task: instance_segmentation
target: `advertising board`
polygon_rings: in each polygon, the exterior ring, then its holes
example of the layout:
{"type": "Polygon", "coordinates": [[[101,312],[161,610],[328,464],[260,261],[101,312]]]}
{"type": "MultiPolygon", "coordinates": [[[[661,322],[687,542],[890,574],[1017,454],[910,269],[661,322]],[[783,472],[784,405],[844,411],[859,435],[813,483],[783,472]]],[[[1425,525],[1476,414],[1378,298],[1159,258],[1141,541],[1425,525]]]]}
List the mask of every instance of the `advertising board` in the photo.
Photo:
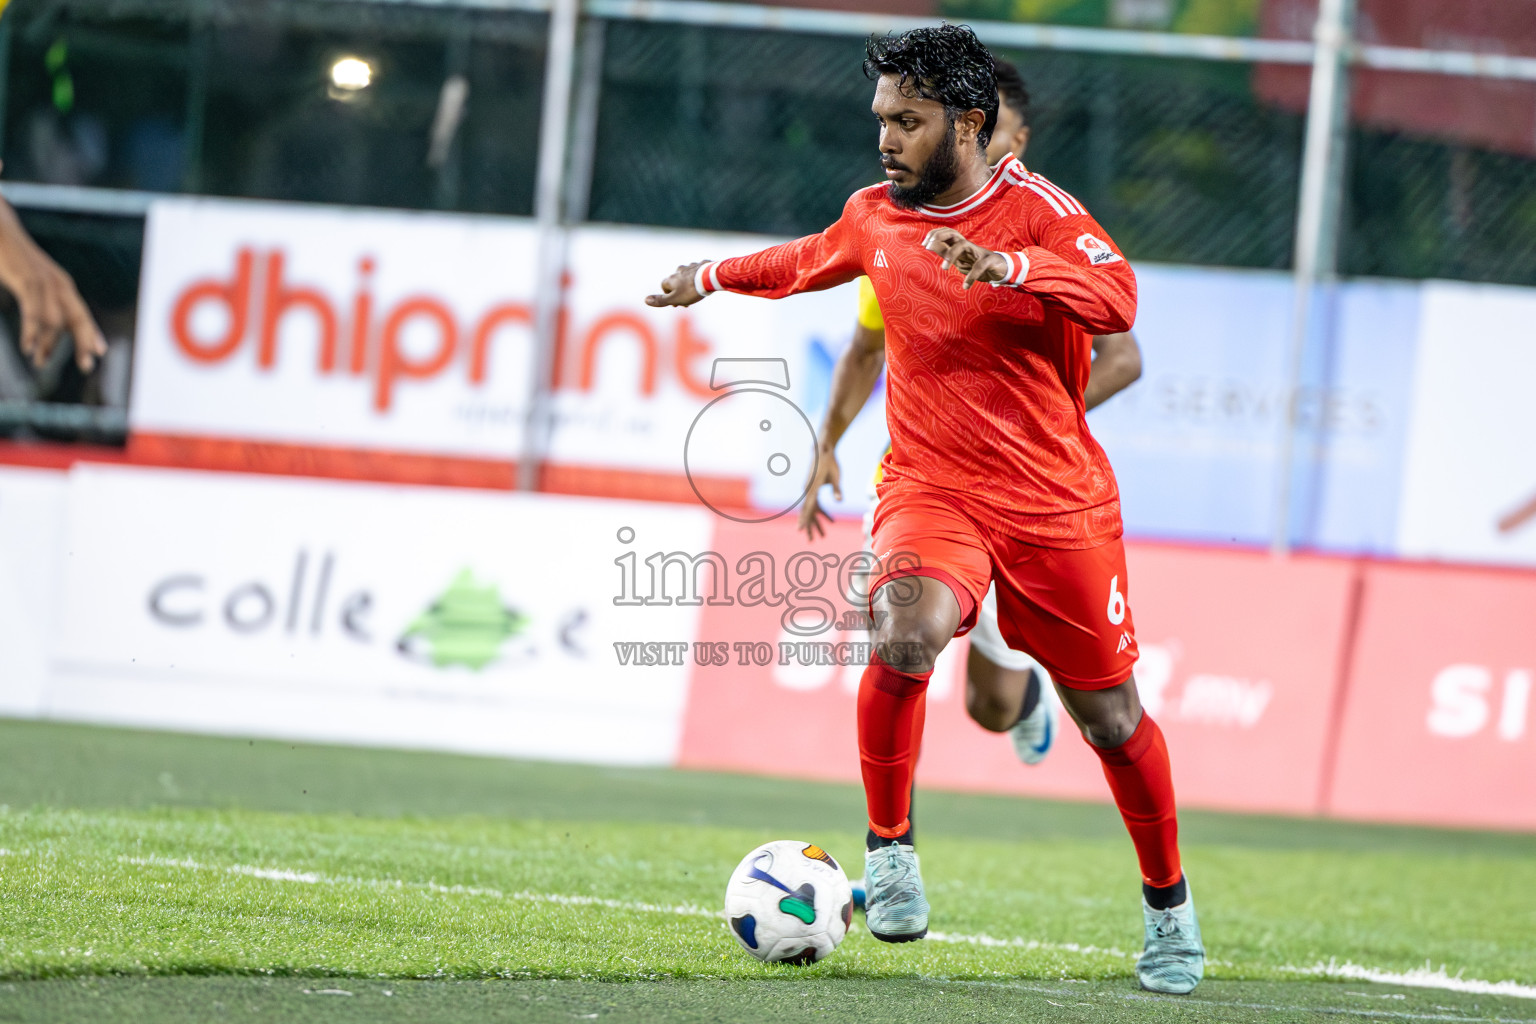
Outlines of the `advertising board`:
{"type": "Polygon", "coordinates": [[[343,477],[428,469],[410,456],[436,456],[508,464],[521,454],[532,377],[531,312],[535,234],[530,221],[207,199],[164,199],[153,203],[148,216],[130,411],[131,449],[144,457],[234,468],[318,470],[343,477]],[[400,459],[366,461],[370,453],[392,453],[400,459]]]}
{"type": "Polygon", "coordinates": [[[1414,394],[1401,489],[1397,552],[1405,557],[1536,566],[1536,432],[1536,403],[1531,403],[1527,383],[1536,369],[1536,335],[1528,326],[1536,316],[1536,289],[1428,281],[1423,287],[1423,324],[1414,375],[1414,394]]]}
{"type": "Polygon", "coordinates": [[[613,644],[637,638],[693,640],[698,609],[683,605],[618,608],[611,602],[619,574],[610,549],[624,530],[670,549],[697,550],[708,542],[708,514],[678,507],[568,498],[90,466],[73,470],[61,609],[49,706],[56,717],[205,731],[466,751],[600,763],[668,764],[674,758],[687,681],[685,663],[616,669],[613,644]]]}
{"type": "MultiPolygon", "coordinates": [[[[1193,806],[1304,814],[1316,812],[1354,577],[1350,563],[1321,559],[1278,561],[1263,555],[1131,543],[1127,560],[1142,656],[1135,672],[1146,705],[1168,735],[1180,801],[1193,806]]],[[[826,625],[816,635],[798,635],[787,616],[795,601],[704,606],[700,622],[700,642],[723,642],[720,662],[695,668],[679,757],[682,766],[850,781],[859,779],[855,726],[856,693],[867,657],[868,632],[846,626],[864,606],[842,598],[847,586],[838,581],[863,541],[852,524],[835,524],[824,541],[808,545],[788,524],[726,524],[716,531],[714,548],[728,567],[757,552],[783,572],[795,559],[804,564],[799,602],[804,609],[823,599],[826,625]]],[[[951,642],[931,681],[919,776],[920,784],[941,788],[1097,800],[1108,798],[1099,762],[1063,716],[1064,735],[1042,765],[1020,765],[1006,737],[985,732],[966,716],[964,669],[968,643],[951,642]]]]}
{"type": "Polygon", "coordinates": [[[1536,577],[1529,573],[1383,564],[1366,568],[1363,612],[1343,714],[1329,812],[1340,817],[1471,827],[1536,829],[1536,705],[1532,692],[1536,671],[1536,577]]]}
{"type": "Polygon", "coordinates": [[[49,640],[54,626],[58,573],[65,537],[66,475],[59,471],[0,467],[0,714],[31,718],[45,711],[49,676],[49,640]]]}

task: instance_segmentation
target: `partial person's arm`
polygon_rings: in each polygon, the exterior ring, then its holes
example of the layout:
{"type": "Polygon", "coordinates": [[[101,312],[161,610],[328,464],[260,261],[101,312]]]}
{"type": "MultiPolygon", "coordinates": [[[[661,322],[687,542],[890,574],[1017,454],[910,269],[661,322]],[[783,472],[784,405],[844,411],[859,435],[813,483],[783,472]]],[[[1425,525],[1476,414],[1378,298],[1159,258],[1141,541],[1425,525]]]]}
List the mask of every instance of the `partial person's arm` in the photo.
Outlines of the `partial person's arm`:
{"type": "Polygon", "coordinates": [[[854,198],[849,200],[840,219],[824,231],[748,255],[714,262],[708,261],[682,266],[664,280],[660,292],[646,297],[647,304],[656,307],[692,305],[711,292],[724,290],[767,298],[779,298],[802,292],[826,289],[855,279],[863,273],[852,223],[854,198]]]}
{"type": "Polygon", "coordinates": [[[874,310],[876,317],[866,316],[861,301],[861,310],[851,344],[840,354],[832,373],[829,406],[818,436],[817,456],[806,496],[799,513],[799,526],[812,541],[826,533],[822,518],[830,520],[830,515],[819,506],[818,495],[822,485],[831,484],[835,499],[841,500],[840,469],[835,456],[836,445],[871,396],[885,363],[885,332],[882,320],[875,326],[871,323],[878,320],[878,305],[874,310]]]}
{"type": "Polygon", "coordinates": [[[45,364],[65,331],[73,336],[76,362],[82,372],[89,372],[106,350],[105,340],[69,275],[52,260],[28,235],[10,205],[0,198],[0,282],[15,298],[20,309],[21,329],[20,350],[38,366],[45,364]]]}
{"type": "Polygon", "coordinates": [[[1139,379],[1142,371],[1141,351],[1135,337],[1129,331],[1114,334],[1095,336],[1092,343],[1094,355],[1088,381],[1084,391],[1085,408],[1091,410],[1139,379]]]}

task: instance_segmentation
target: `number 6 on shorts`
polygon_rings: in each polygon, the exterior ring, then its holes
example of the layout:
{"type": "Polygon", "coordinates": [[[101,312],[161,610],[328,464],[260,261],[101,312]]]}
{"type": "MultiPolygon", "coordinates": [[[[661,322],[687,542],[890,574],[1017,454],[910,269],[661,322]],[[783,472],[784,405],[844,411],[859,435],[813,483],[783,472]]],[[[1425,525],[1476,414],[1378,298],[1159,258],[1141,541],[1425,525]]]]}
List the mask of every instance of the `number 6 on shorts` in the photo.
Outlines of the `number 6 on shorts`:
{"type": "Polygon", "coordinates": [[[1118,588],[1118,576],[1113,576],[1110,585],[1110,594],[1107,609],[1108,622],[1117,626],[1123,622],[1126,612],[1126,603],[1125,598],[1118,588]]]}

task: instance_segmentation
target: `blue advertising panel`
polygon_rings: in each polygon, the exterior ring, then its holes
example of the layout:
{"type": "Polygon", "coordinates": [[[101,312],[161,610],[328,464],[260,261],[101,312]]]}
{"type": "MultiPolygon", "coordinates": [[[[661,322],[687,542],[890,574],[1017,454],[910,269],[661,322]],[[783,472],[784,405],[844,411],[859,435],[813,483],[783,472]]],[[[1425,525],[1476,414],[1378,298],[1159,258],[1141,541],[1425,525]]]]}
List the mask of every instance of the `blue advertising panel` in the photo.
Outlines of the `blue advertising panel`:
{"type": "Polygon", "coordinates": [[[1090,428],[1109,454],[1119,480],[1128,534],[1142,536],[1249,544],[1267,542],[1271,521],[1291,296],[1290,278],[1283,273],[1200,269],[1138,264],[1139,311],[1134,330],[1143,351],[1143,378],[1089,415],[1090,428]]]}
{"type": "MultiPolygon", "coordinates": [[[[1396,548],[1398,506],[1422,291],[1419,283],[1361,280],[1320,289],[1314,304],[1314,324],[1295,394],[1285,392],[1294,280],[1285,272],[1231,270],[1142,264],[1138,268],[1140,305],[1135,332],[1143,353],[1143,378],[1089,414],[1090,428],[1109,454],[1120,484],[1127,533],[1131,536],[1261,546],[1271,539],[1282,438],[1290,404],[1296,409],[1290,522],[1293,545],[1339,552],[1391,554],[1396,548]]],[[[837,448],[843,474],[843,501],[822,495],[822,506],[842,515],[860,515],[867,505],[868,480],[885,442],[883,382],[837,448]]],[[[829,398],[831,369],[852,333],[852,302],[833,323],[804,317],[794,396],[818,426],[829,398]]]]}
{"type": "Polygon", "coordinates": [[[1295,545],[1351,552],[1388,552],[1393,547],[1420,291],[1411,283],[1358,281],[1320,291],[1299,389],[1285,394],[1293,286],[1290,274],[1141,265],[1138,269],[1141,302],[1135,331],[1143,350],[1143,379],[1088,416],[1095,435],[1109,452],[1121,486],[1127,533],[1136,536],[1259,545],[1270,541],[1287,405],[1294,403],[1297,424],[1292,477],[1291,536],[1295,545]]]}
{"type": "Polygon", "coordinates": [[[1306,355],[1298,407],[1298,427],[1291,510],[1292,539],[1297,545],[1344,553],[1393,554],[1397,549],[1399,498],[1412,400],[1412,384],[1418,343],[1422,286],[1411,282],[1358,280],[1331,289],[1319,304],[1319,324],[1306,355]]]}

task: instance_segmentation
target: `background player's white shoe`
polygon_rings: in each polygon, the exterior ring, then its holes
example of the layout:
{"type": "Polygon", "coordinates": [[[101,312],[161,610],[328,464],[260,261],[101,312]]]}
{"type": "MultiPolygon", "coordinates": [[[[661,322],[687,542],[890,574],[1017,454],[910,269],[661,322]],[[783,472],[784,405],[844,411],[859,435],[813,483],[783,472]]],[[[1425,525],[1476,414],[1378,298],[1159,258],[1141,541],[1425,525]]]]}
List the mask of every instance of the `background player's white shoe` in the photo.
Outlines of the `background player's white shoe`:
{"type": "Polygon", "coordinates": [[[1033,711],[1014,725],[1009,732],[1016,754],[1025,765],[1036,765],[1045,758],[1054,744],[1059,730],[1060,700],[1047,673],[1037,667],[1036,672],[1040,682],[1040,697],[1033,711]]]}

